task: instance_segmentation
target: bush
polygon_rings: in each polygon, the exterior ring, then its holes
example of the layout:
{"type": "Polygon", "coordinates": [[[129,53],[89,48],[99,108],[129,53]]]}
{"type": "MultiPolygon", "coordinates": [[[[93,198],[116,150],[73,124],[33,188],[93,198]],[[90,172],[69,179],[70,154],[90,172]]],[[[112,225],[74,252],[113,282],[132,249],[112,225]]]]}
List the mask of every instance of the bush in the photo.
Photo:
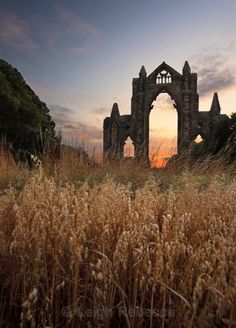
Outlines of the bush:
{"type": "Polygon", "coordinates": [[[3,137],[11,144],[15,154],[20,150],[29,152],[30,153],[42,153],[45,144],[52,143],[56,141],[54,128],[55,124],[52,120],[49,114],[49,110],[45,103],[41,102],[37,95],[33,91],[25,82],[23,78],[19,72],[5,61],[0,60],[0,138],[3,137]]]}

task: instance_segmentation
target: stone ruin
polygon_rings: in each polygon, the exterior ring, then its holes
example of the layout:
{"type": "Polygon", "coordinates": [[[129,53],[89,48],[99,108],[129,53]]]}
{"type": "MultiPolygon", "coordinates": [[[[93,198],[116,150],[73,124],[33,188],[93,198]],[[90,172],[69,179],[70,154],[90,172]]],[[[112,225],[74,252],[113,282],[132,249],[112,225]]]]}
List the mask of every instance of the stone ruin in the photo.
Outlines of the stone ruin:
{"type": "Polygon", "coordinates": [[[133,92],[131,102],[131,115],[120,115],[119,109],[117,103],[113,105],[110,117],[104,118],[103,133],[103,153],[104,159],[111,159],[118,160],[124,157],[124,148],[127,138],[130,137],[134,146],[134,158],[149,163],[149,116],[153,107],[152,103],[156,100],[157,96],[162,93],[168,93],[174,102],[174,106],[177,112],[178,121],[177,140],[177,155],[181,154],[188,149],[199,134],[210,149],[215,144],[215,134],[218,124],[227,115],[222,115],[217,93],[214,94],[212,104],[209,111],[199,111],[199,96],[197,90],[197,74],[192,72],[188,63],[186,60],[181,74],[164,62],[159,66],[148,76],[143,65],[140,71],[139,77],[133,79],[133,92]]]}

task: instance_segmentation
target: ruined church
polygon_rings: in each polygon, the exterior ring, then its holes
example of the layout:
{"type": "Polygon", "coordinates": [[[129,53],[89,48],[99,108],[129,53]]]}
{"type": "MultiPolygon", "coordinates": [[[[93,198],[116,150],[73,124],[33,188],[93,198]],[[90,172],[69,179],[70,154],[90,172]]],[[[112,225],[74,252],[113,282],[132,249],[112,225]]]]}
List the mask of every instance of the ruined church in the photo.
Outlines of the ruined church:
{"type": "Polygon", "coordinates": [[[117,160],[124,157],[124,148],[127,138],[130,137],[134,146],[134,157],[149,163],[149,116],[153,106],[152,104],[160,93],[168,93],[174,102],[174,106],[177,112],[178,121],[177,134],[177,154],[179,155],[189,148],[192,143],[199,134],[210,148],[215,141],[214,136],[218,125],[225,115],[222,115],[217,93],[214,94],[211,107],[209,111],[199,111],[199,96],[197,90],[197,73],[192,73],[188,62],[186,61],[181,74],[164,62],[159,66],[148,76],[144,66],[140,70],[139,77],[133,79],[133,87],[131,103],[131,115],[121,115],[117,103],[113,104],[110,117],[104,118],[103,133],[103,151],[104,159],[113,159],[117,160]]]}

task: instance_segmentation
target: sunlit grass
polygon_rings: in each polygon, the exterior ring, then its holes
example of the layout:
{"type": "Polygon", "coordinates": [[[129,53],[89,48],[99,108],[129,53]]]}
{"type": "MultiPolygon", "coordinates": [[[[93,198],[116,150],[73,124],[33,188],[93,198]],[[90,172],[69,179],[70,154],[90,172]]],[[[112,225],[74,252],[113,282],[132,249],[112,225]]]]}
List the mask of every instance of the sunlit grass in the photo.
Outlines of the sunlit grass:
{"type": "Polygon", "coordinates": [[[0,326],[43,327],[144,327],[198,327],[233,326],[235,322],[236,282],[236,201],[236,187],[235,172],[233,167],[226,170],[222,162],[206,159],[190,167],[184,158],[163,169],[149,169],[129,159],[114,163],[99,164],[81,158],[76,151],[66,147],[57,161],[46,156],[42,160],[42,167],[29,170],[15,163],[6,151],[2,151],[0,158],[1,167],[0,184],[1,188],[0,209],[0,326]],[[19,187],[18,180],[23,181],[19,187]]]}

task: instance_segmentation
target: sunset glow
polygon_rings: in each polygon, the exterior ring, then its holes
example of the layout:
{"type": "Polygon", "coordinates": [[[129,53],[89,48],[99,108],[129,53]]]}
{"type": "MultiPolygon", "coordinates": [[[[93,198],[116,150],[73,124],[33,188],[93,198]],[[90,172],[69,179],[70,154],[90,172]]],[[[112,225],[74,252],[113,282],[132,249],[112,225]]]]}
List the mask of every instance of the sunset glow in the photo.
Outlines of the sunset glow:
{"type": "MultiPolygon", "coordinates": [[[[206,0],[192,1],[184,0],[180,2],[169,0],[163,2],[152,0],[146,2],[141,0],[101,1],[44,1],[37,2],[12,0],[7,2],[1,0],[0,15],[1,24],[0,37],[0,57],[10,63],[20,71],[28,83],[51,110],[50,112],[57,125],[57,129],[67,141],[73,140],[82,145],[91,153],[94,149],[101,154],[102,150],[102,129],[104,117],[109,116],[114,102],[118,102],[121,115],[131,113],[132,78],[138,77],[139,70],[144,64],[149,75],[161,62],[165,61],[180,72],[186,59],[194,72],[198,73],[198,89],[200,97],[200,111],[209,111],[214,91],[218,91],[223,114],[229,114],[235,110],[236,78],[235,54],[236,50],[236,4],[235,0],[217,1],[206,0]]],[[[166,152],[169,141],[177,136],[177,114],[169,95],[160,95],[155,102],[150,118],[150,150],[158,148],[160,143],[164,145],[155,163],[163,162],[163,158],[169,156],[166,152]]]]}
{"type": "Polygon", "coordinates": [[[151,166],[154,167],[164,167],[169,159],[174,155],[177,153],[176,144],[176,140],[175,138],[171,140],[164,139],[163,142],[159,144],[159,146],[151,148],[150,153],[150,158],[151,166]]]}

